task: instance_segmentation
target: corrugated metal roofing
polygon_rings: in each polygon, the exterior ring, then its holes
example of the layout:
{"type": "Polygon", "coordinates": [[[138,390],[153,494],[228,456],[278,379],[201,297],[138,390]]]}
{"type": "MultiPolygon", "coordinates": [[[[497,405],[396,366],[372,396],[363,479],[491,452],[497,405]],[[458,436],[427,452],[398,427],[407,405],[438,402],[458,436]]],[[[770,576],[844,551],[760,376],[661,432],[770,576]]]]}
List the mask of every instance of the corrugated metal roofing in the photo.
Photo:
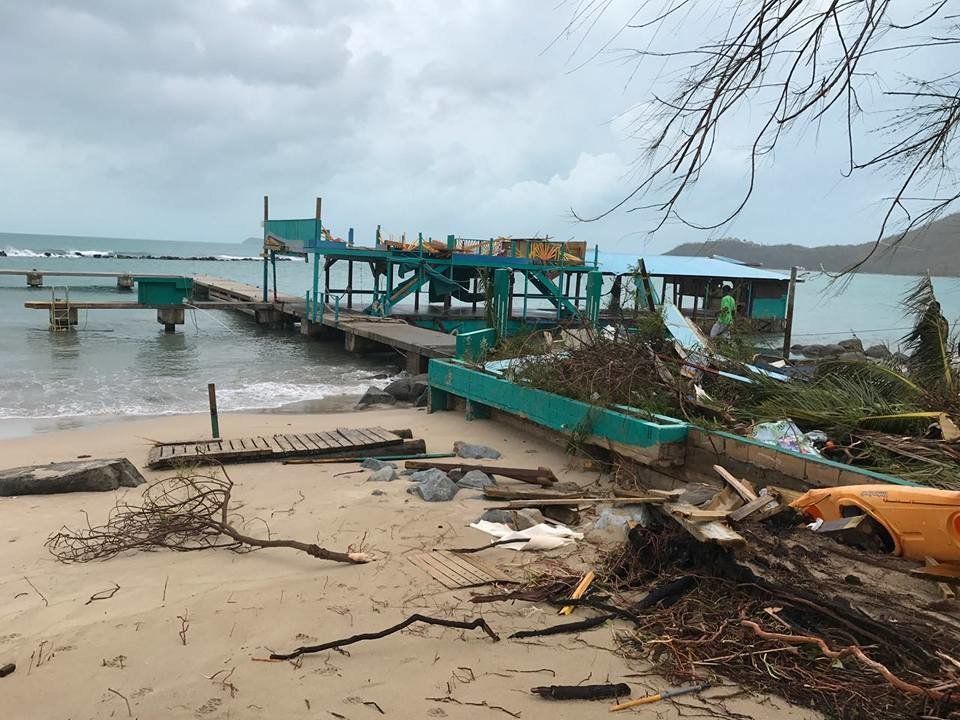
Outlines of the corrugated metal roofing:
{"type": "MultiPolygon", "coordinates": [[[[675,256],[669,255],[643,255],[647,271],[652,276],[693,276],[720,279],[775,280],[789,280],[789,273],[748,266],[710,257],[675,256]]],[[[630,268],[638,263],[639,255],[599,251],[598,258],[600,269],[603,273],[622,274],[630,272],[630,268]]]]}

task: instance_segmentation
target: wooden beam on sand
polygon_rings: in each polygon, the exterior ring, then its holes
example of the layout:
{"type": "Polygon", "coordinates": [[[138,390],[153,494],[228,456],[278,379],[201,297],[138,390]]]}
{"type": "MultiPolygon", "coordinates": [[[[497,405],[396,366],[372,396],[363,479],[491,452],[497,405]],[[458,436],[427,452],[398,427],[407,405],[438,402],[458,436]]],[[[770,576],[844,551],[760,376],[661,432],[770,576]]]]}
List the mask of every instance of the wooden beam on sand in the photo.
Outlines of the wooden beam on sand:
{"type": "Polygon", "coordinates": [[[497,475],[544,487],[555,485],[559,481],[551,469],[546,467],[530,468],[524,468],[460,462],[438,462],[413,460],[405,463],[405,468],[415,470],[437,469],[447,472],[454,470],[461,470],[466,473],[475,469],[490,475],[497,475]]]}
{"type": "Polygon", "coordinates": [[[618,505],[663,504],[667,502],[667,498],[659,497],[637,497],[619,498],[577,497],[575,498],[558,498],[527,500],[516,500],[489,509],[502,509],[507,510],[534,507],[571,506],[606,503],[618,505]]]}

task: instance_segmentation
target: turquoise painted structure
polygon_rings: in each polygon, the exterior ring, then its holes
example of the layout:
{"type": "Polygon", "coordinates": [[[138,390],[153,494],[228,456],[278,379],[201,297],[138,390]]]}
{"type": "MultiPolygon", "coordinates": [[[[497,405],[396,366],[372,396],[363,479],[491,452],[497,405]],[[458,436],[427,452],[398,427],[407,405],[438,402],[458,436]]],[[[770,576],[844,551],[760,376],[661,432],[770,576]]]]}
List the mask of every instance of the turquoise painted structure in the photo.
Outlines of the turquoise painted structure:
{"type": "Polygon", "coordinates": [[[168,278],[135,276],[138,293],[138,303],[146,305],[180,305],[193,294],[193,278],[179,277],[168,278]]]}
{"type": "Polygon", "coordinates": [[[477,418],[489,407],[518,416],[560,433],[581,435],[593,443],[605,446],[627,455],[641,456],[647,461],[669,460],[678,453],[663,452],[664,446],[673,445],[681,449],[686,440],[688,425],[683,421],[628,408],[616,410],[601,407],[512,382],[497,376],[474,369],[454,360],[431,359],[428,368],[428,381],[430,388],[430,411],[448,410],[451,396],[463,398],[468,404],[468,414],[477,418]]]}
{"type": "Polygon", "coordinates": [[[475,331],[458,333],[456,341],[456,357],[468,360],[480,360],[495,346],[497,338],[497,332],[490,327],[475,331]]]}

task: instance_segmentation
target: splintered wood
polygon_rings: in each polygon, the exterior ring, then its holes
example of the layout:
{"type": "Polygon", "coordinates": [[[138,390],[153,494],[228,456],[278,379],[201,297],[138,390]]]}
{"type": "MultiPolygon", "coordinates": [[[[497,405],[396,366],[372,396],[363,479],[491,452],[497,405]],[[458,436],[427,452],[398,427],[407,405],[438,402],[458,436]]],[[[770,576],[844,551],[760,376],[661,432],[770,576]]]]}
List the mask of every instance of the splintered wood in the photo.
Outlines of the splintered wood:
{"type": "Polygon", "coordinates": [[[406,556],[410,561],[446,587],[451,589],[475,587],[500,582],[514,582],[506,575],[500,571],[485,564],[481,561],[445,551],[434,551],[406,556]]]}

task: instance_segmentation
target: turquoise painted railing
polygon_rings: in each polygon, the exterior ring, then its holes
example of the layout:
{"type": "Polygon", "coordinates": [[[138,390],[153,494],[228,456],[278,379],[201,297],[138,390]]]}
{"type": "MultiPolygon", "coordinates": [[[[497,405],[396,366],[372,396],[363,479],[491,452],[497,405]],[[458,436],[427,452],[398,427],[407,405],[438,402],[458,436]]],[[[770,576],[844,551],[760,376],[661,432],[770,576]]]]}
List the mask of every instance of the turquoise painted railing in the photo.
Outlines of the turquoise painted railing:
{"type": "Polygon", "coordinates": [[[431,391],[431,410],[447,410],[449,395],[458,396],[481,408],[493,408],[528,419],[547,428],[567,434],[584,434],[594,442],[599,439],[627,451],[631,448],[642,450],[673,443],[685,443],[688,427],[685,422],[663,416],[638,417],[633,414],[593,405],[516,383],[465,366],[455,361],[431,359],[428,368],[428,380],[431,391]]]}

